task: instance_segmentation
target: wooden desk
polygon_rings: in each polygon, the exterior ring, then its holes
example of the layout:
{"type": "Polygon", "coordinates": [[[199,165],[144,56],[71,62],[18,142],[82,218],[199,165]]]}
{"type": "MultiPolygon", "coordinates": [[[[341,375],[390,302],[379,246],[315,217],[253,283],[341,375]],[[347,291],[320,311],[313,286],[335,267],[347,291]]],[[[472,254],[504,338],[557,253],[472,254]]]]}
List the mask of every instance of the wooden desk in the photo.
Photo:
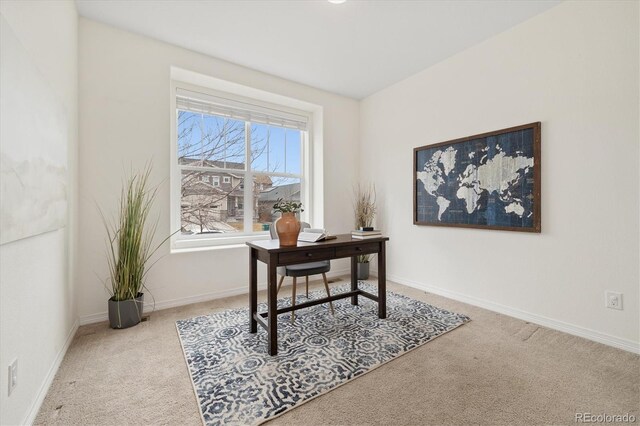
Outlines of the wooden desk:
{"type": "Polygon", "coordinates": [[[278,240],[259,240],[245,243],[250,247],[250,288],[249,295],[250,319],[250,333],[256,333],[258,323],[267,330],[268,338],[268,355],[277,355],[277,315],[283,313],[305,308],[324,303],[345,298],[351,298],[351,305],[358,305],[358,296],[362,296],[378,302],[378,318],[386,318],[386,271],[385,244],[389,237],[381,237],[362,240],[352,239],[350,234],[343,234],[332,240],[314,243],[299,242],[297,247],[280,247],[278,240]],[[299,304],[294,307],[288,307],[277,309],[277,267],[323,260],[327,260],[351,257],[351,288],[348,292],[299,304]],[[365,254],[377,254],[378,268],[378,296],[369,293],[359,289],[356,272],[357,268],[357,256],[365,254]],[[266,264],[268,268],[267,312],[262,313],[257,312],[257,260],[266,264]]]}

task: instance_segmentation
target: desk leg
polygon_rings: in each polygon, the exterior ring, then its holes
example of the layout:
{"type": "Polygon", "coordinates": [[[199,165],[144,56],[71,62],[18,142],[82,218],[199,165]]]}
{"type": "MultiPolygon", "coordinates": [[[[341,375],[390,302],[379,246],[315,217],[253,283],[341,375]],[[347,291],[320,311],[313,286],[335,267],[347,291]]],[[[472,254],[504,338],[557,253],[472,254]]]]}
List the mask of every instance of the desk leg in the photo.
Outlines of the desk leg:
{"type": "MultiPolygon", "coordinates": [[[[351,257],[351,291],[355,291],[358,289],[357,272],[357,258],[358,257],[355,256],[351,257]]],[[[358,305],[358,296],[356,295],[351,297],[351,304],[354,305],[358,305]]]]}
{"type": "Polygon", "coordinates": [[[268,346],[268,353],[272,356],[277,355],[277,277],[276,273],[277,271],[277,255],[272,254],[269,259],[268,268],[268,346]]]}
{"type": "Polygon", "coordinates": [[[378,316],[382,319],[386,318],[386,262],[385,243],[383,240],[380,244],[378,256],[378,316]]]}
{"type": "Polygon", "coordinates": [[[254,317],[254,315],[257,311],[257,251],[251,247],[250,252],[250,257],[249,272],[250,277],[249,286],[249,332],[252,333],[257,333],[257,322],[254,317]]]}

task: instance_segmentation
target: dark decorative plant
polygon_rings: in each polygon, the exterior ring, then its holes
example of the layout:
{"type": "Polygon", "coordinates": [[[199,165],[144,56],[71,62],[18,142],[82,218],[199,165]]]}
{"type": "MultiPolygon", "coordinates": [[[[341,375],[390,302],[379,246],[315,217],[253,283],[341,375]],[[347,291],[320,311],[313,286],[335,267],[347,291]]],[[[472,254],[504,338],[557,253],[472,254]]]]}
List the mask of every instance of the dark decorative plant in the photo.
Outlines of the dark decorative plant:
{"type": "Polygon", "coordinates": [[[286,213],[296,213],[304,211],[303,206],[301,202],[290,201],[286,201],[285,202],[283,198],[279,198],[273,206],[273,210],[277,212],[286,213]]]}

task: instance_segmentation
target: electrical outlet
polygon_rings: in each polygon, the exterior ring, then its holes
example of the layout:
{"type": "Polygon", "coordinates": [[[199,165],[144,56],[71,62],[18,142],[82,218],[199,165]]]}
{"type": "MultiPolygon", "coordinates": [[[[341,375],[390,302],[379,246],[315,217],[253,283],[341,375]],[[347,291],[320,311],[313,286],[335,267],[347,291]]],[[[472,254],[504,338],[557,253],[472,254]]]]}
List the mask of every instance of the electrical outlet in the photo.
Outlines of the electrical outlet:
{"type": "Polygon", "coordinates": [[[609,291],[605,291],[605,306],[612,309],[623,310],[622,297],[622,293],[615,292],[609,291]]]}
{"type": "Polygon", "coordinates": [[[8,367],[8,395],[12,395],[11,394],[17,385],[17,375],[18,369],[17,371],[18,366],[17,359],[15,359],[8,367]]]}

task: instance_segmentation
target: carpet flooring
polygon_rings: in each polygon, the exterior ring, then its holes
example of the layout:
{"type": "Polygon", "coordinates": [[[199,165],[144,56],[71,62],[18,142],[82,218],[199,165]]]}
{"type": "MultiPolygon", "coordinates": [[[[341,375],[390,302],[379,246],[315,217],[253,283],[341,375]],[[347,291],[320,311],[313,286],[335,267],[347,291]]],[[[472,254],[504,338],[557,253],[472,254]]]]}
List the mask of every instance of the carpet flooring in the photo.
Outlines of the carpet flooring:
{"type": "MultiPolygon", "coordinates": [[[[640,356],[431,294],[389,282],[388,289],[445,309],[472,317],[473,321],[422,346],[348,383],[270,421],[267,425],[425,425],[485,424],[489,425],[574,424],[576,413],[609,414],[630,413],[640,419],[640,356]]],[[[131,424],[200,425],[201,419],[175,326],[176,320],[247,306],[247,296],[239,296],[154,312],[149,321],[127,330],[110,330],[105,322],[81,327],[66,355],[37,417],[35,424],[58,425],[127,425],[131,424]]],[[[260,300],[265,301],[265,294],[261,291],[260,300]]],[[[291,290],[283,288],[285,296],[291,290]]],[[[318,282],[312,288],[321,288],[318,282]]]]}

